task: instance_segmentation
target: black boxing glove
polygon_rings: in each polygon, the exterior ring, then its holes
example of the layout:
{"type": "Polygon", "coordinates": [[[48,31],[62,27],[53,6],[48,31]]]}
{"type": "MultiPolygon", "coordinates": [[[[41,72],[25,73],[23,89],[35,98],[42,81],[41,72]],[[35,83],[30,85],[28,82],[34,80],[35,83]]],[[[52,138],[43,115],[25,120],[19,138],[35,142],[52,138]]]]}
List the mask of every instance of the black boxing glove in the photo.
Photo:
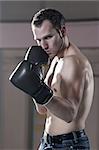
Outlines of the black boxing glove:
{"type": "Polygon", "coordinates": [[[24,60],[28,60],[30,62],[34,64],[40,64],[38,65],[47,64],[48,63],[48,59],[49,57],[47,53],[43,50],[41,46],[33,46],[29,47],[29,48],[26,52],[25,57],[24,55],[24,60]]]}
{"type": "Polygon", "coordinates": [[[51,98],[53,95],[53,93],[51,89],[44,83],[42,79],[41,80],[39,74],[36,73],[37,65],[35,65],[27,60],[22,60],[24,61],[21,61],[15,69],[10,76],[9,80],[18,88],[20,89],[34,98],[37,103],[43,105],[49,102],[51,98]]]}
{"type": "Polygon", "coordinates": [[[40,75],[41,78],[41,74],[43,79],[45,76],[45,70],[46,72],[44,65],[49,64],[49,56],[48,55],[41,46],[32,46],[30,47],[29,47],[25,54],[24,59],[25,60],[27,60],[33,64],[37,65],[36,69],[35,67],[36,70],[35,70],[38,75],[40,75]]]}
{"type": "Polygon", "coordinates": [[[43,81],[42,69],[41,65],[43,64],[47,64],[48,62],[48,56],[46,52],[39,46],[33,46],[29,48],[26,53],[24,57],[25,60],[19,63],[15,70],[13,72],[10,76],[9,80],[17,87],[22,90],[26,93],[30,95],[34,98],[36,99],[34,100],[39,99],[38,103],[42,103],[40,104],[46,103],[48,98],[45,98],[45,101],[42,101],[42,98],[44,98],[40,96],[42,95],[42,96],[46,97],[47,97],[47,93],[49,98],[52,94],[52,92],[43,81]],[[42,94],[40,95],[39,95],[37,91],[42,92],[42,94]],[[40,82],[42,86],[43,84],[42,89],[39,83],[40,82]],[[50,93],[49,94],[46,92],[50,91],[50,93]],[[33,79],[33,83],[32,81],[33,79]],[[39,88],[40,86],[40,90],[39,88]],[[43,90],[44,89],[46,90],[43,90]],[[39,98],[36,98],[37,97],[39,98]]]}

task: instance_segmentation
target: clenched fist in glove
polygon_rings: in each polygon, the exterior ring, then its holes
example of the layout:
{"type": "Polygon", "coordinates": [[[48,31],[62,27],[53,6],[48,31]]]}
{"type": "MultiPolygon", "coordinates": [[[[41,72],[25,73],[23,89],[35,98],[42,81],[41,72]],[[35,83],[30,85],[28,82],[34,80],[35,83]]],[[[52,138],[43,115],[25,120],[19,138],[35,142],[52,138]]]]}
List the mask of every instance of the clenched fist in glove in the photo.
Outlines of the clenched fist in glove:
{"type": "Polygon", "coordinates": [[[25,59],[19,63],[15,69],[10,76],[9,79],[15,86],[23,91],[33,97],[38,104],[43,104],[41,105],[48,103],[53,95],[53,93],[51,89],[44,83],[43,78],[42,79],[39,72],[40,70],[40,64],[47,63],[48,59],[48,57],[47,55],[41,47],[37,46],[32,46],[32,48],[28,50],[25,56],[25,59]]]}

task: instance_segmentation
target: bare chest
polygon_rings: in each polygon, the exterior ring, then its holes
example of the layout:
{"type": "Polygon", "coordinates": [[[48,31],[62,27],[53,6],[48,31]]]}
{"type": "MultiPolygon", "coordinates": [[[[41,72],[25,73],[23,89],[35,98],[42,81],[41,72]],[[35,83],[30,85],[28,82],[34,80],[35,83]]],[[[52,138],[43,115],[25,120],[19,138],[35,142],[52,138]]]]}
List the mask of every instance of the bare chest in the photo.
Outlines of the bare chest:
{"type": "Polygon", "coordinates": [[[49,70],[46,76],[45,81],[46,84],[53,89],[54,93],[55,92],[59,91],[60,85],[61,78],[60,80],[60,78],[63,64],[63,59],[58,60],[60,61],[54,63],[51,65],[49,70]]]}

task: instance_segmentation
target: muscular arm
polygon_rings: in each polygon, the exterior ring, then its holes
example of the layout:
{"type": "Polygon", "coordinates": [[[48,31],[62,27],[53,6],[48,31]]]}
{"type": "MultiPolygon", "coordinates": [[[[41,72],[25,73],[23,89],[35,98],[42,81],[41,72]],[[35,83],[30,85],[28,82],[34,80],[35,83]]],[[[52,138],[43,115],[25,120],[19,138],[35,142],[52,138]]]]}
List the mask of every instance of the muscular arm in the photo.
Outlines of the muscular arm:
{"type": "Polygon", "coordinates": [[[58,81],[60,80],[59,88],[55,90],[57,90],[57,92],[53,95],[52,99],[46,106],[53,114],[62,119],[66,121],[66,122],[70,122],[75,119],[78,111],[79,105],[81,101],[83,93],[84,87],[84,73],[83,68],[84,68],[82,64],[76,56],[70,56],[66,58],[65,57],[61,72],[57,75],[57,79],[58,81]]]}

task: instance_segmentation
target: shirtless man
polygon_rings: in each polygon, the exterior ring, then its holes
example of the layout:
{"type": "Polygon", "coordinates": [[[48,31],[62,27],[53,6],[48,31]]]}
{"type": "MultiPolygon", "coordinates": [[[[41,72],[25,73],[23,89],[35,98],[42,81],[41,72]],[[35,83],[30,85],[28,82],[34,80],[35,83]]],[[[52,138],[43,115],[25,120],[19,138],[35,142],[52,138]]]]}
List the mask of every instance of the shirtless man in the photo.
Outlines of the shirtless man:
{"type": "Polygon", "coordinates": [[[93,72],[90,64],[86,57],[82,54],[78,48],[69,40],[66,29],[66,22],[64,16],[59,12],[55,10],[51,9],[42,9],[34,15],[31,24],[34,37],[38,45],[36,51],[34,46],[32,52],[29,50],[25,57],[25,60],[19,63],[19,64],[14,71],[10,77],[13,84],[25,92],[31,95],[36,106],[37,111],[41,114],[46,114],[46,118],[45,127],[41,142],[38,150],[72,150],[70,149],[77,150],[89,150],[90,146],[88,138],[85,131],[85,123],[90,110],[93,98],[94,90],[94,85],[93,72]],[[46,74],[45,80],[41,80],[39,72],[41,68],[41,65],[39,69],[39,66],[42,61],[43,53],[46,52],[44,56],[48,54],[51,61],[49,68],[46,74]],[[38,46],[42,48],[42,52],[38,60],[33,56],[35,51],[38,55],[39,50],[38,46]]]}
{"type": "Polygon", "coordinates": [[[51,9],[43,9],[38,12],[34,16],[31,24],[34,37],[38,45],[40,45],[46,52],[52,60],[50,67],[48,71],[45,79],[45,83],[53,90],[53,96],[48,103],[44,105],[40,105],[35,102],[36,107],[37,111],[41,114],[46,114],[47,116],[46,120],[44,133],[42,138],[41,143],[38,149],[41,150],[49,149],[50,150],[71,150],[69,149],[78,150],[90,150],[90,145],[87,136],[85,132],[85,123],[90,110],[93,98],[94,89],[94,85],[93,72],[90,64],[88,60],[74,44],[69,40],[66,29],[66,22],[64,16],[59,12],[55,10],[51,9]]]}

